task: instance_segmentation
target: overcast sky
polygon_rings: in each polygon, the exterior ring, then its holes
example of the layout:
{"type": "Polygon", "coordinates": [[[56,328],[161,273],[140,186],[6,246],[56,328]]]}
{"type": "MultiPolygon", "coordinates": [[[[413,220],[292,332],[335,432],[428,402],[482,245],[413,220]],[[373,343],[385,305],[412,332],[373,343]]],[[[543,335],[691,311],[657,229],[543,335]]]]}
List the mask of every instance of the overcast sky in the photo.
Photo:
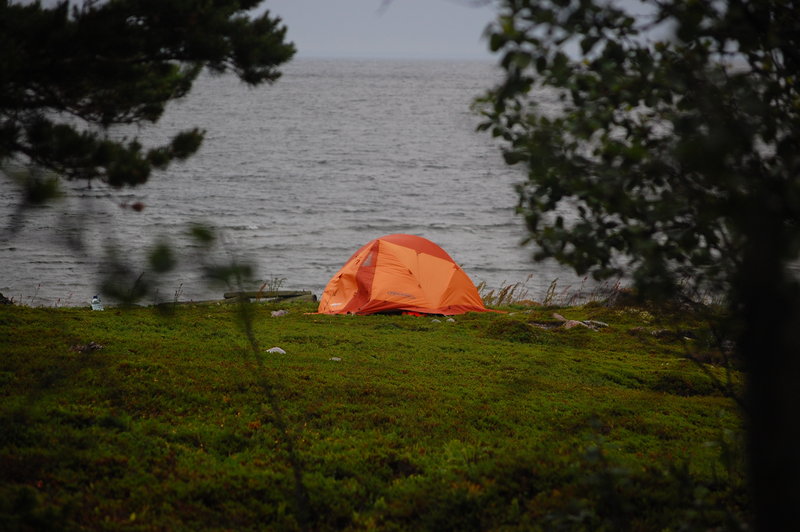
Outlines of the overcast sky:
{"type": "Polygon", "coordinates": [[[288,39],[296,44],[299,57],[385,57],[408,58],[457,58],[492,59],[487,42],[483,37],[484,28],[495,18],[495,11],[487,6],[475,7],[467,0],[364,0],[267,0],[263,5],[273,14],[281,17],[288,29],[288,39]]]}
{"type": "MultiPolygon", "coordinates": [[[[488,43],[484,36],[485,29],[496,17],[497,6],[491,7],[492,0],[264,0],[257,12],[267,9],[273,14],[281,17],[288,30],[288,37],[298,48],[297,57],[369,57],[392,58],[462,58],[496,60],[488,50],[488,43]]],[[[606,0],[639,15],[648,11],[642,4],[642,0],[606,0]]],[[[54,4],[59,0],[41,0],[45,6],[54,4]]],[[[30,3],[34,0],[13,0],[19,3],[30,3]]],[[[69,0],[74,4],[79,4],[86,0],[69,0]]]]}

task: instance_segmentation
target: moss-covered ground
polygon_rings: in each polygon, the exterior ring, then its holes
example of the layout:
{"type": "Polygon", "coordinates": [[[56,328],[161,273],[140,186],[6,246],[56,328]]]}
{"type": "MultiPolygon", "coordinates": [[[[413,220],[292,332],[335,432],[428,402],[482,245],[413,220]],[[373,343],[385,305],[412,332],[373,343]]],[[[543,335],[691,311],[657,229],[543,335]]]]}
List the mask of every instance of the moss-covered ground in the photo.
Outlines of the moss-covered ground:
{"type": "Polygon", "coordinates": [[[713,363],[719,359],[704,323],[687,312],[593,305],[556,310],[567,319],[604,321],[609,327],[564,329],[549,308],[440,318],[404,316],[315,316],[313,305],[288,306],[288,315],[272,318],[273,304],[250,305],[254,345],[249,341],[236,305],[179,306],[167,315],[154,308],[112,309],[0,307],[0,530],[554,530],[661,530],[731,528],[747,514],[737,442],[741,424],[736,404],[721,392],[714,379],[739,386],[741,376],[713,363]],[[292,440],[306,497],[297,494],[287,438],[292,440]],[[688,352],[707,362],[703,366],[686,358],[688,352]],[[286,354],[266,351],[279,346],[286,354]]]}

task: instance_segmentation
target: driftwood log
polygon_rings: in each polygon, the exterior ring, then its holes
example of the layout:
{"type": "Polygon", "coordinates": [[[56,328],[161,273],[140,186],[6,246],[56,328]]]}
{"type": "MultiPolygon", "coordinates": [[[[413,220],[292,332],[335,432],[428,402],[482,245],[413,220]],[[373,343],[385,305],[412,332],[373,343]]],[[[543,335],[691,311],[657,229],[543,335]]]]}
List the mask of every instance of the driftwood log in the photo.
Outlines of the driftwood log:
{"type": "Polygon", "coordinates": [[[225,299],[244,299],[242,298],[261,300],[278,300],[283,302],[302,301],[317,301],[316,296],[310,291],[236,291],[234,292],[225,292],[223,295],[225,299]]]}
{"type": "Polygon", "coordinates": [[[249,300],[254,299],[258,301],[300,302],[313,302],[317,301],[316,296],[310,291],[241,291],[239,292],[225,292],[223,295],[224,299],[220,300],[176,301],[158,303],[157,306],[193,305],[214,304],[233,304],[241,301],[245,299],[249,300]]]}

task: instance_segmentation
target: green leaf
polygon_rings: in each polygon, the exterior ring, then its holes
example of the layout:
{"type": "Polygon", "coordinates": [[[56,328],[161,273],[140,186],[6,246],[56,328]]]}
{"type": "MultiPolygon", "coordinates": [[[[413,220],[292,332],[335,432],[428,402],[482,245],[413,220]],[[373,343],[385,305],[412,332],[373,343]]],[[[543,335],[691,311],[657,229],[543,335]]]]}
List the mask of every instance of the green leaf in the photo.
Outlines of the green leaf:
{"type": "Polygon", "coordinates": [[[198,224],[193,224],[190,229],[189,234],[197,243],[205,247],[211,246],[216,241],[216,235],[210,227],[198,224]]]}
{"type": "Polygon", "coordinates": [[[149,263],[154,272],[159,273],[165,273],[174,269],[177,263],[170,245],[165,242],[160,242],[152,249],[149,255],[149,263]]]}
{"type": "Polygon", "coordinates": [[[582,39],[580,43],[581,50],[584,55],[588,54],[595,45],[599,41],[599,37],[595,36],[587,36],[582,39]]]}

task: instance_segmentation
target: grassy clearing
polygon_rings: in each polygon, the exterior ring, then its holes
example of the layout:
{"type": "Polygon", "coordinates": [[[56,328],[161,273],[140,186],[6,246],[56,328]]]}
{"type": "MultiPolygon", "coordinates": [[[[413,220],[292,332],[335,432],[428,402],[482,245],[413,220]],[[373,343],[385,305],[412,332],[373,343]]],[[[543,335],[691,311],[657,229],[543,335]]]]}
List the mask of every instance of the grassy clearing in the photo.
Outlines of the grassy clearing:
{"type": "Polygon", "coordinates": [[[257,529],[290,530],[301,528],[285,441],[266,396],[266,387],[274,388],[303,467],[303,481],[308,493],[308,526],[315,530],[574,530],[653,530],[725,526],[742,517],[745,501],[735,444],[740,422],[735,405],[718,390],[709,374],[725,381],[725,370],[708,364],[704,371],[685,357],[687,347],[711,361],[715,356],[702,323],[680,313],[590,305],[557,310],[568,319],[594,319],[610,325],[599,330],[554,327],[553,309],[519,309],[509,314],[471,314],[449,321],[407,316],[320,316],[311,305],[292,306],[287,316],[271,318],[272,305],[252,305],[259,360],[255,359],[232,306],[184,306],[167,317],[152,308],[95,312],[85,309],[0,307],[0,529],[257,529]],[[275,345],[287,354],[266,353],[275,345]],[[92,352],[89,342],[104,346],[92,352]]]}

